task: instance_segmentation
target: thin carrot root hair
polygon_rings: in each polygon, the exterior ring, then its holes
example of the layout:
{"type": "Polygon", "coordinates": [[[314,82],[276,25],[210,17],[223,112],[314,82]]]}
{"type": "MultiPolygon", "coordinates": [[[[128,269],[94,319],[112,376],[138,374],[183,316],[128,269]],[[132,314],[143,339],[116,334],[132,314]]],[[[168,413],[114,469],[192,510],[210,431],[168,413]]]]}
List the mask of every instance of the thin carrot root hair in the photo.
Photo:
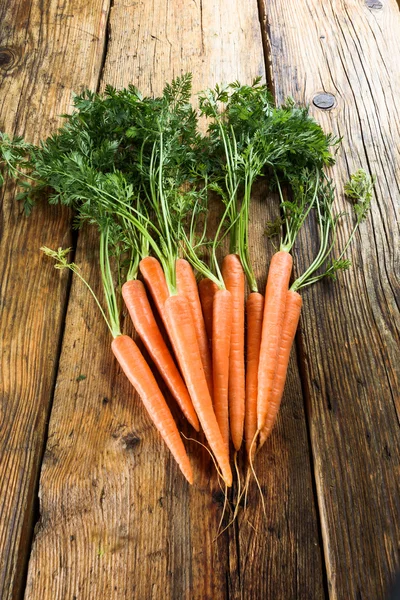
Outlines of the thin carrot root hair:
{"type": "MultiPolygon", "coordinates": [[[[188,441],[192,441],[198,444],[204,448],[209,454],[214,464],[218,477],[219,478],[223,481],[224,481],[222,473],[216,460],[211,450],[204,444],[198,440],[194,438],[188,437],[182,432],[180,432],[183,437],[188,441]]],[[[222,486],[221,489],[222,491],[222,486]]]]}
{"type": "Polygon", "coordinates": [[[238,480],[238,486],[237,499],[233,516],[232,523],[234,522],[237,517],[239,510],[240,504],[241,498],[242,500],[243,493],[241,489],[241,482],[240,475],[237,462],[237,456],[238,452],[236,451],[235,450],[234,457],[234,464],[236,473],[238,480]]]}
{"type": "MultiPolygon", "coordinates": [[[[235,507],[235,510],[232,518],[226,526],[220,531],[219,531],[218,535],[214,538],[213,542],[217,541],[217,540],[227,529],[233,525],[236,519],[237,515],[237,511],[236,508],[238,507],[235,507]]],[[[220,526],[221,524],[223,519],[221,517],[220,526]]]]}
{"type": "MultiPolygon", "coordinates": [[[[248,466],[245,478],[245,482],[242,490],[241,490],[239,473],[237,465],[237,452],[235,452],[234,459],[235,467],[237,474],[239,482],[238,493],[238,499],[236,504],[235,509],[233,520],[234,521],[237,516],[241,500],[242,500],[243,496],[245,497],[244,506],[244,513],[247,508],[248,489],[249,489],[251,470],[248,466]]],[[[252,442],[251,449],[255,441],[255,437],[252,442]]]]}
{"type": "Polygon", "coordinates": [[[240,502],[243,496],[243,492],[241,487],[241,483],[240,474],[237,462],[237,450],[234,453],[234,462],[235,470],[238,481],[238,489],[237,500],[233,514],[232,518],[224,528],[220,531],[221,524],[222,524],[225,511],[225,504],[224,507],[224,511],[219,524],[217,536],[213,539],[214,543],[227,529],[233,525],[238,515],[239,508],[240,506],[240,502]]]}
{"type": "Polygon", "coordinates": [[[263,511],[265,521],[267,524],[267,519],[265,503],[260,483],[255,471],[253,463],[252,449],[254,444],[259,436],[262,430],[258,429],[254,437],[250,448],[249,459],[250,468],[257,485],[260,494],[263,511]]]}
{"type": "MultiPolygon", "coordinates": [[[[227,491],[228,489],[225,483],[225,489],[223,492],[222,487],[220,484],[221,490],[222,491],[224,495],[224,502],[222,514],[219,523],[216,536],[213,540],[214,544],[220,536],[226,529],[225,527],[222,531],[220,531],[225,515],[226,511],[229,506],[228,499],[228,493],[227,491]]],[[[228,524],[227,528],[230,525],[228,524]]]]}
{"type": "Polygon", "coordinates": [[[244,497],[245,495],[244,504],[244,512],[246,512],[247,507],[248,495],[248,491],[250,483],[250,476],[251,472],[249,468],[248,467],[246,474],[245,484],[244,489],[244,497]]]}
{"type": "Polygon", "coordinates": [[[204,448],[209,454],[215,466],[218,477],[218,483],[221,490],[224,496],[224,501],[223,510],[219,524],[216,537],[213,540],[214,543],[218,538],[225,530],[226,528],[220,532],[220,530],[227,508],[231,509],[228,501],[228,488],[224,480],[221,472],[214,456],[210,449],[205,445],[199,441],[194,438],[187,437],[182,431],[181,434],[187,441],[192,441],[198,444],[204,448]],[[224,484],[224,490],[221,484],[221,480],[224,484]]]}

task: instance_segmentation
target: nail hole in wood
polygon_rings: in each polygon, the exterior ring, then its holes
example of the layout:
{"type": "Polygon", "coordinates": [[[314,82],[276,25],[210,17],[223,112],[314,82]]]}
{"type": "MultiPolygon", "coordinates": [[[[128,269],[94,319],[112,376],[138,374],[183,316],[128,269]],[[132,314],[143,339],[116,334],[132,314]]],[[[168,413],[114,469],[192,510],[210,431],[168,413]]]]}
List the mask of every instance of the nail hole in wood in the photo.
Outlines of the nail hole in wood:
{"type": "Polygon", "coordinates": [[[331,108],[335,105],[335,96],[329,93],[321,93],[316,95],[313,99],[313,104],[317,107],[323,110],[327,110],[331,108]]]}
{"type": "Polygon", "coordinates": [[[381,1],[379,0],[365,0],[366,6],[370,9],[372,9],[379,10],[383,8],[383,5],[381,1]]]}

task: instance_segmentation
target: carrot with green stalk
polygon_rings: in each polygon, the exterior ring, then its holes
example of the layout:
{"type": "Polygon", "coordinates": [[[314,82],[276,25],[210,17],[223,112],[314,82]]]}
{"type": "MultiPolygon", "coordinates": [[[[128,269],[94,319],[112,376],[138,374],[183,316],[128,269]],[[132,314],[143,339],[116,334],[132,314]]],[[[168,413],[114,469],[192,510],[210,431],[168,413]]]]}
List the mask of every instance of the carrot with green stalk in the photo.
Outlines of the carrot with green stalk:
{"type": "Polygon", "coordinates": [[[284,216],[285,228],[285,234],[281,242],[279,250],[273,255],[270,265],[266,287],[258,373],[257,422],[257,434],[264,428],[270,403],[270,399],[277,369],[277,360],[281,342],[287,295],[292,268],[293,260],[290,253],[298,233],[312,208],[314,207],[319,191],[321,174],[317,171],[311,174],[306,169],[301,175],[292,180],[291,184],[294,197],[292,201],[284,200],[280,183],[277,181],[284,216]]]}
{"type": "Polygon", "coordinates": [[[196,206],[193,212],[189,236],[183,233],[183,243],[188,260],[203,278],[201,282],[206,282],[210,296],[209,300],[211,316],[211,339],[213,374],[213,404],[217,420],[226,449],[229,455],[229,407],[228,398],[230,374],[230,354],[232,350],[231,340],[233,305],[231,292],[227,288],[217,258],[217,248],[229,231],[229,226],[222,236],[221,233],[230,207],[228,205],[218,225],[211,248],[211,258],[212,268],[208,267],[199,257],[199,252],[203,247],[205,232],[195,244],[195,232],[196,206]]]}
{"type": "Polygon", "coordinates": [[[163,97],[152,112],[143,116],[144,123],[137,125],[137,139],[142,139],[141,170],[141,187],[159,233],[159,239],[152,245],[156,257],[142,259],[140,266],[152,295],[159,304],[161,313],[184,379],[201,425],[227,485],[231,485],[232,475],[229,463],[229,453],[223,441],[214,410],[211,397],[212,381],[210,377],[208,340],[203,327],[205,344],[200,341],[194,320],[194,309],[188,298],[193,281],[192,271],[186,268],[179,270],[179,251],[185,222],[198,199],[198,193],[187,185],[190,181],[190,167],[191,163],[190,144],[196,141],[196,122],[195,115],[189,104],[190,92],[190,78],[180,78],[165,88],[163,97]],[[165,282],[160,271],[161,265],[165,282]]]}
{"type": "MultiPolygon", "coordinates": [[[[190,92],[190,78],[183,78],[166,87],[163,98],[138,100],[136,94],[134,99],[137,143],[130,146],[139,150],[139,156],[135,155],[133,174],[131,168],[128,179],[120,172],[105,173],[97,168],[107,162],[103,157],[115,151],[115,141],[102,140],[100,149],[97,145],[97,138],[101,133],[88,134],[85,128],[81,135],[72,135],[70,130],[64,131],[47,142],[32,154],[30,168],[35,175],[38,186],[47,186],[53,189],[51,201],[59,201],[72,206],[78,201],[82,211],[87,207],[90,219],[94,193],[98,204],[112,217],[119,216],[127,217],[126,207],[130,207],[133,212],[129,217],[144,235],[149,228],[151,232],[149,240],[153,252],[162,265],[169,291],[169,295],[164,304],[173,345],[196,412],[215,456],[221,468],[226,484],[230,485],[232,478],[227,449],[223,442],[210,397],[190,308],[185,297],[177,295],[175,264],[177,258],[174,228],[189,205],[190,194],[181,192],[182,176],[186,181],[186,173],[181,163],[185,164],[188,156],[188,146],[184,144],[185,135],[190,140],[196,129],[194,114],[188,103],[190,92]],[[144,228],[136,217],[142,213],[132,205],[134,187],[141,190],[141,202],[148,202],[147,206],[154,211],[158,230],[149,221],[144,228]],[[186,320],[186,328],[174,326],[183,314],[186,320]],[[71,140],[75,137],[76,148],[71,150],[71,140]]],[[[26,200],[32,198],[28,192],[26,200]]]]}
{"type": "MultiPolygon", "coordinates": [[[[175,247],[170,237],[170,249],[169,258],[164,248],[164,254],[159,253],[159,260],[169,265],[164,271],[168,294],[164,301],[162,310],[164,314],[165,324],[187,386],[201,424],[212,451],[221,469],[226,485],[231,485],[232,476],[229,464],[229,452],[220,418],[219,405],[220,390],[219,379],[219,369],[216,360],[219,352],[213,351],[214,363],[214,378],[213,382],[214,406],[211,398],[209,385],[205,373],[196,330],[193,320],[193,311],[186,294],[182,292],[182,288],[186,290],[185,278],[189,277],[193,281],[194,277],[190,266],[190,271],[185,267],[185,273],[181,273],[179,286],[178,288],[176,265],[178,260],[175,247]]],[[[146,281],[150,288],[154,290],[152,275],[148,269],[149,261],[141,261],[141,270],[145,262],[146,272],[146,281]]],[[[157,269],[156,280],[157,286],[162,285],[162,279],[159,268],[153,258],[152,265],[157,269]]],[[[214,319],[218,319],[220,311],[214,309],[214,319]]],[[[225,312],[221,306],[221,315],[225,312]]],[[[221,328],[220,320],[217,325],[221,328]]],[[[220,292],[216,292],[217,298],[220,292]]]]}
{"type": "Polygon", "coordinates": [[[113,338],[111,346],[114,354],[123,371],[139,395],[151,419],[167,445],[189,483],[193,484],[193,475],[190,463],[174,420],[166,402],[150,369],[139,349],[133,340],[120,332],[118,304],[111,272],[108,250],[108,233],[107,229],[100,235],[100,263],[103,285],[109,317],[107,318],[101,305],[93,290],[74,263],[68,263],[67,259],[70,249],[54,251],[45,247],[41,248],[45,254],[56,260],[56,268],[61,269],[67,268],[74,272],[87,287],[94,298],[107,325],[113,338]]]}
{"type": "Polygon", "coordinates": [[[270,435],[276,420],[284,390],[291,349],[293,344],[300,316],[302,304],[302,299],[299,293],[301,289],[316,283],[326,277],[336,280],[337,272],[348,269],[350,265],[350,261],[344,257],[361,223],[366,219],[371,203],[374,180],[364,171],[360,169],[352,175],[344,190],[345,194],[354,201],[354,209],[356,221],[345,245],[338,258],[331,261],[321,273],[321,268],[326,264],[333,251],[336,240],[336,231],[338,222],[342,215],[333,216],[332,206],[334,201],[334,188],[328,180],[321,188],[317,198],[316,210],[319,229],[320,245],[319,251],[314,260],[302,275],[295,280],[287,292],[280,347],[278,354],[277,366],[272,388],[265,424],[261,431],[258,447],[259,450],[270,435]]]}
{"type": "MultiPolygon", "coordinates": [[[[29,162],[24,161],[24,167],[30,167],[31,171],[30,178],[32,182],[25,193],[28,200],[36,195],[43,186],[52,187],[50,201],[60,200],[65,204],[71,205],[77,210],[79,221],[89,220],[99,226],[102,231],[101,238],[101,264],[103,284],[110,318],[107,322],[114,337],[113,350],[117,353],[130,380],[144,397],[145,403],[162,434],[167,436],[167,442],[175,454],[188,479],[192,481],[192,476],[188,469],[176,438],[176,426],[171,422],[170,413],[164,410],[166,406],[154,378],[133,342],[126,339],[119,330],[118,308],[112,281],[109,258],[110,246],[110,231],[115,229],[114,215],[106,215],[106,211],[118,201],[132,197],[132,188],[119,173],[104,174],[97,171],[89,164],[86,157],[76,151],[63,153],[59,147],[63,145],[60,140],[57,153],[56,138],[51,138],[49,142],[44,144],[39,148],[29,147],[29,162]],[[135,364],[123,352],[130,347],[137,362],[139,371],[143,377],[144,388],[140,387],[142,380],[128,370],[135,364]],[[165,426],[157,421],[157,412],[166,416],[165,426]],[[148,399],[153,396],[157,403],[155,408],[148,404],[148,399]],[[104,245],[106,235],[106,252],[104,245]]],[[[188,405],[185,412],[185,404],[181,402],[183,410],[196,428],[198,421],[185,387],[181,384],[188,405]]],[[[141,221],[136,218],[135,224],[141,232],[147,233],[141,221]]],[[[149,341],[155,330],[147,330],[144,336],[149,341]]],[[[113,242],[113,251],[119,247],[119,242],[113,242]]],[[[175,388],[175,395],[179,401],[186,400],[179,396],[175,388]]],[[[117,280],[121,280],[118,268],[117,280]]],[[[61,264],[66,268],[66,260],[61,264]]],[[[140,327],[145,328],[145,320],[140,327]]],[[[147,317],[152,318],[151,314],[147,312],[147,317]]],[[[181,378],[174,366],[176,375],[181,378]]],[[[163,364],[164,371],[169,369],[163,364]]],[[[157,348],[150,348],[158,353],[157,348]]],[[[137,264],[134,258],[133,265],[137,264]]]]}
{"type": "MultiPolygon", "coordinates": [[[[212,149],[211,162],[215,167],[211,175],[212,187],[219,193],[225,204],[230,203],[229,220],[231,224],[230,239],[230,254],[224,259],[223,272],[224,278],[238,302],[236,313],[238,326],[236,330],[242,343],[244,339],[244,274],[247,279],[250,295],[246,304],[247,324],[247,363],[245,404],[243,390],[243,342],[240,346],[240,366],[233,353],[231,363],[232,370],[241,381],[231,378],[231,421],[232,437],[236,450],[240,447],[243,428],[243,415],[245,415],[245,437],[248,454],[257,428],[257,405],[260,349],[264,299],[259,292],[249,252],[249,228],[251,195],[254,181],[267,170],[274,181],[287,180],[289,174],[299,172],[307,166],[313,170],[318,169],[332,160],[328,147],[335,142],[331,136],[327,136],[309,115],[307,109],[300,109],[290,102],[281,107],[274,107],[271,96],[265,85],[261,85],[258,78],[250,87],[236,82],[224,88],[216,87],[203,93],[200,98],[200,110],[210,119],[209,134],[212,149]]],[[[274,256],[272,264],[273,279],[278,280],[278,271],[282,271],[283,287],[289,282],[291,257],[287,251],[274,256]]],[[[276,291],[275,286],[269,286],[267,302],[269,306],[270,324],[273,329],[275,321],[271,314],[270,307],[277,307],[286,295],[281,291],[281,298],[271,299],[276,291]]]]}
{"type": "MultiPolygon", "coordinates": [[[[252,292],[257,292],[257,285],[248,255],[248,205],[244,200],[241,204],[239,198],[243,181],[247,183],[246,191],[250,192],[252,184],[261,171],[262,165],[251,148],[249,152],[240,145],[240,132],[235,132],[226,114],[220,107],[230,101],[229,89],[236,88],[239,84],[233,84],[224,89],[216,86],[214,90],[206,90],[200,97],[200,111],[211,120],[209,134],[213,147],[217,149],[217,155],[211,157],[216,166],[215,172],[212,176],[212,187],[221,196],[227,209],[230,241],[229,254],[223,259],[222,274],[227,289],[231,292],[233,305],[231,347],[229,366],[229,398],[230,430],[233,444],[237,452],[242,445],[245,417],[245,398],[246,394],[245,371],[245,325],[244,321],[245,311],[245,281],[246,275],[252,292]]],[[[251,86],[242,86],[243,94],[255,93],[265,102],[269,102],[270,97],[265,87],[258,85],[259,79],[251,86]]]]}
{"type": "MultiPolygon", "coordinates": [[[[135,329],[145,346],[149,354],[167,386],[191,425],[199,432],[199,422],[186,386],[176,366],[173,358],[165,342],[157,323],[148,299],[145,287],[141,281],[137,278],[140,258],[149,254],[149,238],[135,227],[135,219],[131,220],[123,217],[121,212],[119,216],[123,223],[125,236],[129,231],[129,239],[131,243],[129,248],[130,260],[128,271],[125,277],[126,281],[122,286],[122,296],[131,318],[135,329]]],[[[147,218],[137,216],[136,220],[141,223],[145,231],[147,218]]]]}

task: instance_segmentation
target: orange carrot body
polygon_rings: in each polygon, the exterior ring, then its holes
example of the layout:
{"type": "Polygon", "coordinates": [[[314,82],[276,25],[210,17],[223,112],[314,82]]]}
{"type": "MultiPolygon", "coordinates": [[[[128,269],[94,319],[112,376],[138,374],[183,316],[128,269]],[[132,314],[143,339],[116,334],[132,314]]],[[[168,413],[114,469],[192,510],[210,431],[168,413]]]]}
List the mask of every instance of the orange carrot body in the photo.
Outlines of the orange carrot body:
{"type": "Polygon", "coordinates": [[[159,314],[163,322],[164,326],[166,326],[164,307],[165,301],[169,296],[169,292],[163,269],[159,261],[153,257],[146,257],[140,261],[140,271],[150,292],[159,314]]]}
{"type": "Polygon", "coordinates": [[[229,360],[231,340],[232,316],[232,300],[230,292],[226,290],[218,290],[214,296],[212,349],[214,394],[213,401],[216,418],[228,453],[229,453],[229,419],[228,396],[229,368],[229,360]]]}
{"type": "Polygon", "coordinates": [[[184,295],[188,300],[191,310],[203,366],[207,382],[211,397],[213,396],[213,385],[212,364],[207,334],[197,284],[193,270],[189,262],[183,258],[176,261],[176,280],[178,293],[184,295]]]}
{"type": "Polygon", "coordinates": [[[215,415],[205,376],[189,303],[185,296],[179,294],[168,297],[164,306],[170,334],[178,361],[201,425],[211,449],[220,468],[225,482],[228,487],[232,484],[232,474],[229,462],[229,456],[222,438],[221,433],[215,415]]]}
{"type": "Polygon", "coordinates": [[[266,419],[265,424],[260,434],[259,448],[262,446],[270,434],[275,423],[283,395],[291,350],[299,322],[302,304],[302,297],[296,292],[289,290],[287,293],[286,305],[277,368],[275,376],[266,419]]]}
{"type": "Polygon", "coordinates": [[[275,376],[276,372],[284,318],[286,301],[293,260],[290,254],[285,251],[279,251],[273,255],[270,265],[266,288],[259,364],[258,377],[257,422],[257,429],[261,431],[265,424],[275,376]]]}
{"type": "Polygon", "coordinates": [[[122,287],[122,295],[136,330],[158,370],[173,396],[178,403],[185,416],[194,428],[199,432],[199,422],[187,389],[185,384],[166,345],[155,319],[143,283],[138,280],[129,280],[122,287]]]}
{"type": "Polygon", "coordinates": [[[244,345],[244,307],[245,275],[239,257],[235,254],[231,254],[224,257],[222,268],[222,273],[226,289],[231,293],[232,299],[232,321],[231,344],[229,367],[229,408],[231,437],[236,451],[240,449],[243,437],[245,409],[245,368],[244,345]]]}
{"type": "MultiPolygon", "coordinates": [[[[245,437],[247,454],[250,456],[250,449],[257,430],[257,405],[258,383],[258,373],[262,328],[264,304],[264,299],[263,295],[257,292],[252,292],[249,296],[246,303],[247,327],[247,360],[246,383],[245,433],[245,437]]],[[[254,453],[257,445],[253,444],[252,454],[254,453]]]]}
{"type": "Polygon", "coordinates": [[[207,278],[203,278],[198,284],[200,300],[202,308],[205,326],[209,342],[209,347],[212,348],[213,315],[213,309],[214,295],[218,289],[218,286],[211,280],[207,278]]]}
{"type": "Polygon", "coordinates": [[[160,433],[189,483],[193,484],[193,475],[188,456],[171,413],[152,373],[143,356],[134,341],[129,336],[121,335],[113,339],[112,350],[122,369],[139,395],[150,417],[160,433]]]}

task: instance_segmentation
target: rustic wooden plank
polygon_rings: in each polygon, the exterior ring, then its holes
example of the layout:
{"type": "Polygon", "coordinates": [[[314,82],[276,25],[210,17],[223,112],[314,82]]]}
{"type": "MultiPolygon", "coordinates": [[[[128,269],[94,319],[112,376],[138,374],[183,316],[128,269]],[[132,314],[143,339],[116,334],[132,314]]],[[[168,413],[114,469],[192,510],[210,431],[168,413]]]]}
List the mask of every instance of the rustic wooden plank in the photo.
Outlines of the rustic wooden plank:
{"type": "MultiPolygon", "coordinates": [[[[305,292],[302,322],[303,367],[309,394],[309,419],[330,594],[330,598],[383,598],[399,563],[400,518],[399,345],[399,255],[400,123],[397,101],[400,90],[400,78],[397,64],[400,48],[400,14],[396,2],[373,3],[338,0],[321,3],[314,0],[293,3],[282,0],[269,0],[261,3],[265,44],[271,51],[271,77],[278,102],[290,94],[301,102],[312,103],[314,96],[322,92],[334,95],[335,105],[330,111],[312,107],[313,113],[326,129],[344,137],[334,176],[340,191],[349,174],[361,166],[377,176],[376,193],[370,217],[359,233],[350,254],[354,267],[335,284],[319,285],[305,292]]],[[[299,270],[307,264],[312,248],[304,235],[296,257],[299,270]]],[[[350,227],[345,224],[338,233],[341,242],[348,235],[350,227]]],[[[339,192],[338,209],[346,207],[346,201],[339,192]]]]}
{"type": "MultiPolygon", "coordinates": [[[[274,513],[269,512],[269,535],[261,521],[260,503],[252,488],[250,498],[253,505],[245,517],[256,521],[258,536],[244,522],[239,539],[237,529],[231,529],[212,544],[221,512],[221,496],[208,456],[192,443],[187,445],[195,467],[196,485],[189,489],[152,427],[139,402],[112,359],[109,336],[94,307],[92,299],[74,279],[66,321],[66,329],[40,487],[41,517],[30,561],[26,600],[47,595],[52,598],[173,598],[208,599],[264,597],[264,590],[277,599],[323,597],[321,561],[299,377],[294,362],[291,368],[288,398],[273,451],[269,446],[258,471],[264,486],[284,502],[274,502],[274,513]],[[86,379],[76,383],[79,373],[86,375],[86,379]]],[[[193,72],[195,92],[218,81],[238,79],[248,81],[265,70],[256,2],[197,2],[113,4],[110,19],[110,37],[102,82],[122,86],[132,82],[148,93],[160,93],[165,81],[189,70],[193,72]]],[[[251,215],[258,229],[254,252],[260,279],[265,278],[265,266],[268,255],[262,233],[268,212],[263,189],[251,215]]],[[[98,290],[94,234],[82,233],[76,259],[98,290]]],[[[191,436],[190,430],[178,416],[181,429],[191,436]]]]}
{"type": "MultiPolygon", "coordinates": [[[[287,381],[281,409],[274,431],[257,458],[256,471],[260,481],[266,508],[266,520],[263,513],[259,492],[254,482],[249,489],[248,508],[240,516],[239,545],[243,598],[250,600],[266,598],[298,600],[321,599],[325,597],[322,549],[318,535],[316,508],[312,487],[312,472],[306,426],[304,403],[296,355],[293,350],[289,367],[287,381]]],[[[252,239],[255,270],[260,290],[265,290],[267,266],[274,250],[264,237],[265,221],[276,219],[279,214],[277,199],[267,195],[264,182],[255,193],[252,220],[252,239]]]]}
{"type": "MultiPolygon", "coordinates": [[[[55,379],[60,339],[66,303],[67,277],[53,278],[51,265],[40,256],[40,244],[70,243],[69,214],[55,208],[43,207],[26,220],[15,198],[14,189],[10,184],[3,193],[0,213],[1,335],[0,457],[0,598],[19,598],[21,583],[24,579],[31,536],[34,502],[48,416],[55,379]]],[[[101,0],[88,7],[85,1],[47,2],[25,0],[17,2],[5,0],[0,7],[0,128],[11,134],[24,135],[30,141],[36,141],[53,131],[59,122],[58,115],[66,111],[70,105],[72,90],[78,90],[82,85],[96,87],[102,62],[108,2],[101,0]]]]}

